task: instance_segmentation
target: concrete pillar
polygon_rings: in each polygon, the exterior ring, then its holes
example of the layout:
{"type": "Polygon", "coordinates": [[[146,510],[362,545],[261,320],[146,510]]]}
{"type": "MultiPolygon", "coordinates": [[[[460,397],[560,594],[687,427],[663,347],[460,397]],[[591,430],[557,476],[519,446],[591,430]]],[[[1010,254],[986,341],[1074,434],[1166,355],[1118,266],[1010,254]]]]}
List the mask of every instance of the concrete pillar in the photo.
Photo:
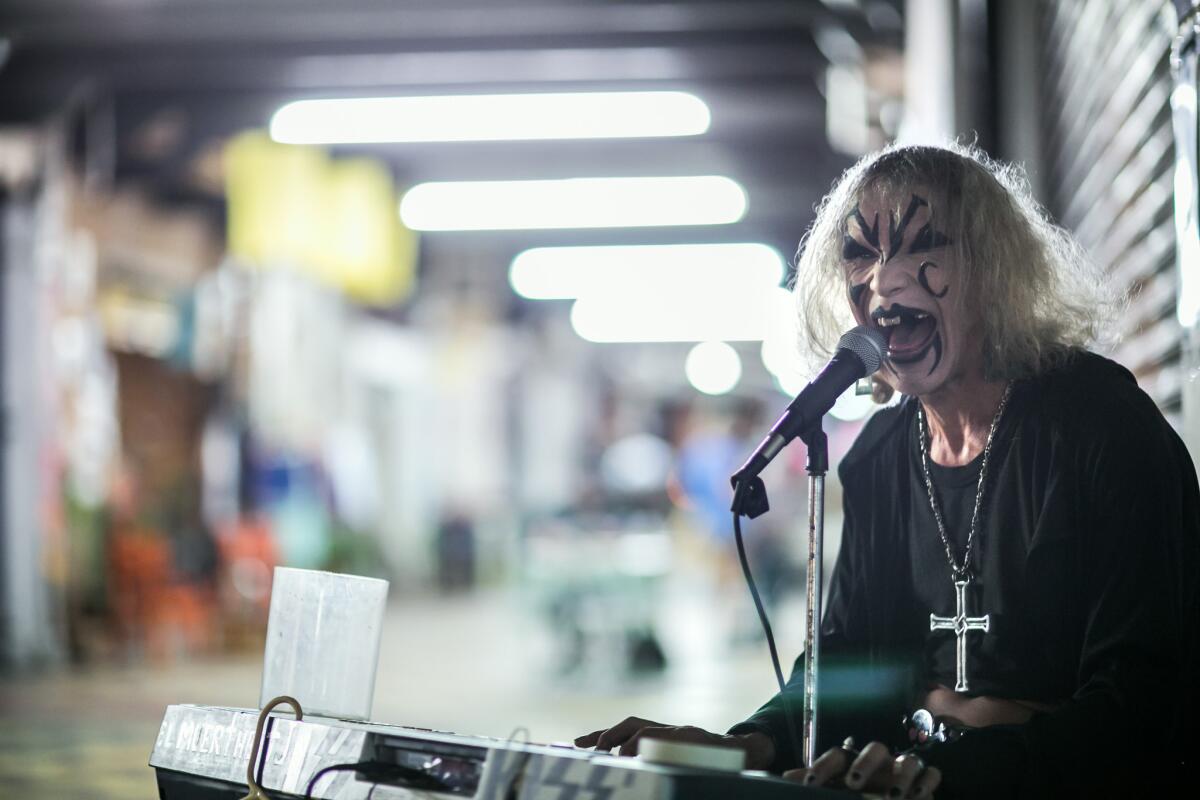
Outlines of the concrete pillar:
{"type": "Polygon", "coordinates": [[[957,136],[956,100],[956,51],[957,7],[956,0],[907,0],[905,8],[905,86],[904,113],[897,139],[903,144],[941,144],[957,136]]]}

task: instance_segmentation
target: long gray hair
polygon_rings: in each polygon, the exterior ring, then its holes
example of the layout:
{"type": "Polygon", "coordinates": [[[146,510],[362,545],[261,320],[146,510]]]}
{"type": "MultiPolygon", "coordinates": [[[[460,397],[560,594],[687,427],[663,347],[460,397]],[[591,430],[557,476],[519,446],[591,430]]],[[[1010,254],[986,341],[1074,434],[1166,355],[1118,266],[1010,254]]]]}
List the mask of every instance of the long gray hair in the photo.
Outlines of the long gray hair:
{"type": "MultiPolygon", "coordinates": [[[[1098,342],[1123,300],[1109,289],[1107,279],[1068,232],[1053,223],[1034,198],[1021,170],[994,160],[972,145],[952,144],[945,147],[895,146],[865,157],[845,172],[817,209],[816,219],[799,246],[793,289],[801,318],[801,350],[815,359],[828,358],[841,332],[853,325],[841,259],[845,220],[852,214],[865,192],[873,191],[895,204],[898,215],[916,188],[928,193],[931,211],[952,239],[957,256],[956,301],[982,322],[985,376],[991,380],[1022,378],[1051,369],[1075,350],[1098,342]]],[[[885,401],[892,391],[876,382],[876,400],[885,401]]]]}

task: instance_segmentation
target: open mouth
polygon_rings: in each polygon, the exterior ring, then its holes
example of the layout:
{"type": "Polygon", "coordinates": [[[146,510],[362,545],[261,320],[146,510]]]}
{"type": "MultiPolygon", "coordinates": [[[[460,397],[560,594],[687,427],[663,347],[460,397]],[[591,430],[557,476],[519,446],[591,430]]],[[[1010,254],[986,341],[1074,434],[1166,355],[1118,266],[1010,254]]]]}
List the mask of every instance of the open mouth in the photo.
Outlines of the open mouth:
{"type": "Polygon", "coordinates": [[[932,348],[936,353],[934,369],[941,358],[941,339],[936,318],[929,312],[896,304],[886,309],[878,308],[871,314],[872,322],[884,335],[888,344],[887,357],[894,364],[909,364],[921,361],[932,348]]]}

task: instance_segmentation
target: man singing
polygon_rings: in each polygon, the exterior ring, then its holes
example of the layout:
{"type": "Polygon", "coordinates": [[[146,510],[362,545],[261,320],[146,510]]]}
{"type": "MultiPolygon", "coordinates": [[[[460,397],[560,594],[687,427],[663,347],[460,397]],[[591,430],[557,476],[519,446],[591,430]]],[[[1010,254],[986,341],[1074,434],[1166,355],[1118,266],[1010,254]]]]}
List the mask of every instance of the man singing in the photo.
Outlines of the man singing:
{"type": "Polygon", "coordinates": [[[1126,791],[1146,796],[1194,764],[1200,624],[1196,571],[1200,557],[1200,493],[1192,461],[1177,435],[1126,369],[1086,350],[1119,305],[1072,237],[1048,221],[1018,174],[971,148],[955,148],[897,147],[866,159],[847,172],[820,207],[799,259],[795,289],[810,347],[824,353],[851,323],[875,326],[889,341],[884,365],[875,378],[877,399],[904,396],[872,417],[838,469],[846,502],[843,536],[822,628],[821,756],[810,769],[796,769],[803,686],[803,655],[788,685],[788,710],[778,695],[724,735],[633,718],[576,740],[577,745],[634,753],[641,736],[741,746],[749,767],[783,772],[809,785],[838,785],[900,797],[1117,796],[1126,791]]]}

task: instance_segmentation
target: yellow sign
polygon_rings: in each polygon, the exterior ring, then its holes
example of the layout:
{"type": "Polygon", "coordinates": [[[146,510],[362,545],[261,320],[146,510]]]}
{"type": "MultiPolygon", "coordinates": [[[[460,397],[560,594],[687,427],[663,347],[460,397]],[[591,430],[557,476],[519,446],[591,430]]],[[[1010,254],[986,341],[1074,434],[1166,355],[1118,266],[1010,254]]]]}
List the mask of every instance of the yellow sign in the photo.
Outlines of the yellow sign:
{"type": "Polygon", "coordinates": [[[228,245],[231,255],[263,268],[299,269],[363,302],[375,305],[392,305],[408,297],[414,288],[418,237],[399,220],[395,187],[386,168],[369,158],[332,160],[318,148],[278,144],[259,131],[236,136],[225,149],[225,166],[228,212],[228,245]]]}

